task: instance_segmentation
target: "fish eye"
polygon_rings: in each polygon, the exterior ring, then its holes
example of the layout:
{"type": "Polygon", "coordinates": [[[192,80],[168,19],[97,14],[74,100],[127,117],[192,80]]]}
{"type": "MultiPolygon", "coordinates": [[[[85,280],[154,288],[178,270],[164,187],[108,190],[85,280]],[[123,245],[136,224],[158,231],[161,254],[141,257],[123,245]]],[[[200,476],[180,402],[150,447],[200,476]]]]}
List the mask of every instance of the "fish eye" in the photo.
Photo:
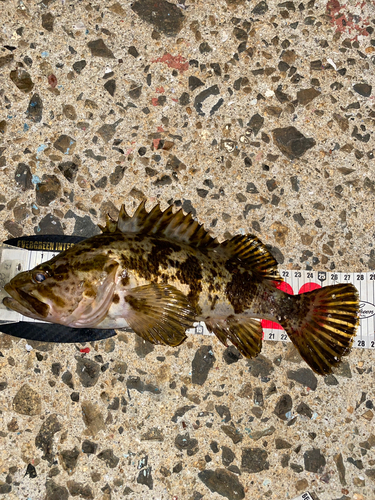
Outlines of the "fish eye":
{"type": "Polygon", "coordinates": [[[33,276],[35,281],[39,283],[43,282],[46,278],[46,276],[45,274],[41,272],[38,272],[33,276]]]}

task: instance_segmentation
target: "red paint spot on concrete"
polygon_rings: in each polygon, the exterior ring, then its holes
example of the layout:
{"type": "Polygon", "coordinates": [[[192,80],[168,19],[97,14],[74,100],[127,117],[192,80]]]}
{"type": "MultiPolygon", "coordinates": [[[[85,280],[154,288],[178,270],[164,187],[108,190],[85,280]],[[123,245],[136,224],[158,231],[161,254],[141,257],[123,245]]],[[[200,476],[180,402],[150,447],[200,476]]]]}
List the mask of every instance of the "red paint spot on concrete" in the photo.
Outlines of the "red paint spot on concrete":
{"type": "Polygon", "coordinates": [[[159,144],[161,139],[153,139],[153,146],[155,150],[158,149],[159,144]]]}
{"type": "Polygon", "coordinates": [[[162,126],[158,126],[157,128],[157,132],[164,132],[164,130],[162,126]]]}
{"type": "Polygon", "coordinates": [[[152,104],[153,106],[157,106],[159,105],[158,100],[159,99],[155,97],[151,99],[152,104]]]}
{"type": "Polygon", "coordinates": [[[54,88],[57,86],[57,79],[55,75],[54,74],[50,74],[48,77],[48,82],[51,87],[54,88]]]}
{"type": "Polygon", "coordinates": [[[156,90],[157,93],[163,93],[165,92],[164,87],[160,86],[162,87],[157,87],[156,90]]]}
{"type": "Polygon", "coordinates": [[[177,102],[178,102],[178,99],[174,98],[171,98],[172,101],[177,102]]]}
{"type": "Polygon", "coordinates": [[[258,152],[258,153],[255,158],[254,161],[258,161],[257,162],[261,160],[263,155],[263,154],[262,152],[258,152]]]}
{"type": "Polygon", "coordinates": [[[87,354],[90,352],[90,348],[87,347],[79,350],[81,351],[79,352],[87,354]]]}
{"type": "Polygon", "coordinates": [[[173,56],[169,53],[166,53],[161,57],[151,61],[154,63],[155,62],[159,62],[167,64],[167,66],[174,69],[178,69],[181,73],[185,71],[189,68],[189,64],[185,57],[181,56],[182,55],[173,56]]]}
{"type": "MultiPolygon", "coordinates": [[[[368,3],[364,2],[357,3],[355,7],[360,6],[361,10],[361,15],[354,14],[349,12],[350,6],[348,5],[341,5],[338,0],[328,0],[326,7],[327,13],[330,17],[332,26],[334,26],[338,32],[353,34],[357,35],[370,36],[365,27],[370,24],[369,17],[365,15],[368,13],[364,10],[367,5],[367,11],[375,6],[373,2],[368,3]]],[[[368,12],[369,16],[370,12],[368,12]]]]}

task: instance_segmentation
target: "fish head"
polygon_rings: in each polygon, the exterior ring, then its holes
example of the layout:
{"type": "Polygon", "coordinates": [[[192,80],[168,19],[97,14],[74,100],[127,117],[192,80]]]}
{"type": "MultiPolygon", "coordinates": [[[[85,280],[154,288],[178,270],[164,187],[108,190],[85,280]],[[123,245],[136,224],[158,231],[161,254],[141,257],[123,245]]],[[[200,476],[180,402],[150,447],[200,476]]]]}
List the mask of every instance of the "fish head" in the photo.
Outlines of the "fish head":
{"type": "Polygon", "coordinates": [[[3,299],[3,305],[25,316],[39,320],[78,328],[92,327],[101,322],[105,316],[111,304],[116,283],[116,276],[118,264],[105,256],[97,255],[86,252],[78,258],[74,252],[67,251],[40,265],[31,270],[20,273],[5,285],[4,289],[10,296],[3,299]]]}

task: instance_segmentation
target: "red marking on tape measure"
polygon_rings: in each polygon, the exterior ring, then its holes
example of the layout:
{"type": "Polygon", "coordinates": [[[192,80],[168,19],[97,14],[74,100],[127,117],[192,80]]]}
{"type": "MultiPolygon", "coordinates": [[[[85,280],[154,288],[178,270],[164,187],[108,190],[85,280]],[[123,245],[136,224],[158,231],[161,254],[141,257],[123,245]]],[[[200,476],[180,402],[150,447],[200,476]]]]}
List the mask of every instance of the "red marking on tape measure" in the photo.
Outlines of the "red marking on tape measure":
{"type": "MultiPolygon", "coordinates": [[[[275,285],[278,289],[283,291],[291,295],[294,295],[293,289],[292,289],[291,285],[285,282],[274,282],[275,285]]],[[[282,326],[275,322],[268,320],[262,320],[261,323],[262,328],[277,329],[283,329],[282,326]]]]}
{"type": "MultiPolygon", "coordinates": [[[[309,282],[304,284],[299,290],[298,294],[309,292],[321,288],[321,285],[313,282],[309,282]]],[[[294,295],[294,292],[290,284],[283,282],[274,282],[275,286],[279,289],[291,295],[294,295]]],[[[262,320],[261,323],[262,328],[275,329],[283,329],[282,326],[275,322],[268,320],[262,320]]],[[[264,337],[264,332],[263,335],[264,337]]]]}
{"type": "Polygon", "coordinates": [[[306,283],[300,288],[299,293],[299,294],[309,292],[321,288],[321,285],[318,284],[313,282],[309,282],[311,283],[306,283]]]}

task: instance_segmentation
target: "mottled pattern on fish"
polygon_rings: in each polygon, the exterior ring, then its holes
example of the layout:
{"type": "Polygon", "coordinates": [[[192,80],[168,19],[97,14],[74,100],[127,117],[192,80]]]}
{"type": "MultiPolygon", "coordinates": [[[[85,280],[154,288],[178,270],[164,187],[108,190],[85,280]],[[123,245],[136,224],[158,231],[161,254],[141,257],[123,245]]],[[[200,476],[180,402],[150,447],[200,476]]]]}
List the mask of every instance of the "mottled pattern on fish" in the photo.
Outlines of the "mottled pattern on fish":
{"type": "Polygon", "coordinates": [[[7,306],[28,316],[75,327],[118,328],[129,326],[138,334],[151,342],[177,346],[186,339],[185,330],[196,321],[205,321],[208,327],[226,346],[229,339],[245,357],[255,356],[261,351],[262,333],[259,317],[279,322],[286,330],[306,361],[317,373],[328,373],[350,349],[358,320],[358,298],[353,285],[339,285],[322,289],[295,297],[278,290],[276,284],[281,281],[274,258],[254,235],[237,236],[220,244],[214,239],[189,215],[185,216],[181,210],[174,214],[171,207],[162,213],[158,205],[149,213],[142,202],[133,217],[128,217],[123,206],[117,222],[108,219],[102,233],[78,244],[31,271],[19,274],[5,288],[12,298],[3,299],[7,306]]]}

